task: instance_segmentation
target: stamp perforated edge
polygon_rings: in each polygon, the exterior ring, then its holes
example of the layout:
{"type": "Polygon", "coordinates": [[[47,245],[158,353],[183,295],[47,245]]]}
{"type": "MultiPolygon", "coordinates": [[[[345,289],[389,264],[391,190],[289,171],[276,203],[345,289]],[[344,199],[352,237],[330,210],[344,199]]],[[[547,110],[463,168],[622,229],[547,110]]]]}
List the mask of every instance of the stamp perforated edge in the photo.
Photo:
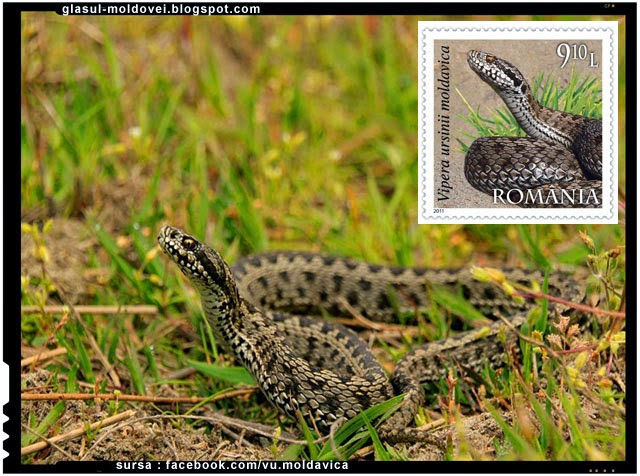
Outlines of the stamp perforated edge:
{"type": "Polygon", "coordinates": [[[617,86],[618,74],[618,23],[614,21],[556,22],[511,22],[505,21],[483,22],[442,22],[420,21],[418,29],[419,40],[418,63],[419,84],[418,97],[419,116],[418,143],[419,168],[418,217],[419,224],[437,223],[441,224],[476,223],[500,224],[507,223],[554,223],[577,224],[596,223],[607,224],[618,223],[618,171],[617,116],[618,94],[617,86]],[[596,209],[541,209],[459,208],[445,209],[447,213],[433,214],[434,207],[432,190],[434,185],[434,150],[433,131],[434,103],[430,96],[434,86],[434,64],[433,43],[435,39],[470,39],[529,40],[558,39],[559,35],[564,39],[597,39],[603,42],[603,172],[603,207],[596,209]]]}

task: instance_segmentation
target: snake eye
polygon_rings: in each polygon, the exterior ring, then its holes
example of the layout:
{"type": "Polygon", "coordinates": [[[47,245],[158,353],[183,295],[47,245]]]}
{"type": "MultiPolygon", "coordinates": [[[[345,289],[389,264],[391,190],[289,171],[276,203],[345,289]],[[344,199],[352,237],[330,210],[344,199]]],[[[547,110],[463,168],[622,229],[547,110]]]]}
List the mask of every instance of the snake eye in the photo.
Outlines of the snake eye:
{"type": "Polygon", "coordinates": [[[196,241],[193,239],[189,237],[184,237],[182,241],[182,245],[185,250],[190,251],[194,250],[196,247],[196,241]]]}
{"type": "Polygon", "coordinates": [[[486,60],[489,63],[493,63],[495,60],[496,59],[495,56],[491,55],[487,55],[486,60]]]}

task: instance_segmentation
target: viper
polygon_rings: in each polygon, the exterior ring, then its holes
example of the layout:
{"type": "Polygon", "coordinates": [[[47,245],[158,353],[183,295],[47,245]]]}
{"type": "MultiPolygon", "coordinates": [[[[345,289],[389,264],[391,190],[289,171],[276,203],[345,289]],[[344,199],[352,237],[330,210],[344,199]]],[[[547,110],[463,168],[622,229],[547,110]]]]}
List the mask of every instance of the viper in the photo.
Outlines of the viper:
{"type": "MultiPolygon", "coordinates": [[[[273,252],[245,257],[230,268],[218,252],[178,228],[164,225],[157,236],[160,247],[176,264],[200,294],[204,314],[213,329],[216,341],[253,375],[266,398],[281,412],[293,418],[303,417],[311,427],[326,433],[333,425],[356,416],[363,411],[396,395],[404,394],[402,406],[378,428],[380,436],[389,441],[418,441],[423,433],[410,424],[425,398],[423,384],[443,378],[449,365],[457,364],[478,374],[487,366],[498,367],[504,360],[504,349],[516,343],[517,337],[512,330],[525,322],[530,307],[507,296],[493,284],[476,280],[467,269],[436,269],[383,266],[345,258],[305,252],[273,252]],[[371,321],[392,322],[400,315],[430,306],[428,288],[441,287],[460,294],[489,318],[506,315],[512,324],[507,329],[501,320],[489,321],[484,327],[463,332],[453,337],[414,348],[397,365],[389,378],[366,344],[354,331],[340,324],[313,315],[353,316],[353,312],[371,321]],[[506,337],[502,343],[498,342],[499,332],[506,337]]],[[[575,282],[562,273],[549,275],[549,291],[566,299],[580,299],[575,282]]],[[[499,271],[506,281],[525,285],[544,278],[540,272],[514,269],[499,271]]]]}
{"type": "Polygon", "coordinates": [[[525,194],[519,193],[517,204],[523,207],[545,208],[556,207],[602,207],[602,121],[541,106],[535,98],[529,84],[522,73],[511,63],[490,53],[473,50],[466,57],[471,69],[499,95],[528,137],[482,137],[473,142],[466,153],[464,171],[467,181],[478,190],[493,196],[499,191],[500,196],[508,194],[513,190],[530,192],[525,194]],[[561,200],[563,191],[566,196],[582,196],[583,200],[561,200]],[[559,200],[539,199],[552,195],[559,200]]]}

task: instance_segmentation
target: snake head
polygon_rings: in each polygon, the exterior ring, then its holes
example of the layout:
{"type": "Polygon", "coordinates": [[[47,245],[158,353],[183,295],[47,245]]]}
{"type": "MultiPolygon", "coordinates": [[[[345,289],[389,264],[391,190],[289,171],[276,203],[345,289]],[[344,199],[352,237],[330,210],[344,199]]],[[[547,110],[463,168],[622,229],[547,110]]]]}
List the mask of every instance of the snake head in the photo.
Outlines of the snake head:
{"type": "Polygon", "coordinates": [[[238,294],[236,286],[231,273],[226,263],[216,251],[178,228],[166,225],[159,232],[157,239],[161,248],[179,267],[182,272],[198,290],[202,296],[213,294],[217,295],[220,299],[237,298],[238,294]]]}
{"type": "Polygon", "coordinates": [[[513,64],[490,53],[474,50],[468,51],[467,60],[469,65],[473,71],[477,73],[480,78],[492,87],[501,97],[526,95],[529,90],[528,83],[522,74],[513,64]]]}

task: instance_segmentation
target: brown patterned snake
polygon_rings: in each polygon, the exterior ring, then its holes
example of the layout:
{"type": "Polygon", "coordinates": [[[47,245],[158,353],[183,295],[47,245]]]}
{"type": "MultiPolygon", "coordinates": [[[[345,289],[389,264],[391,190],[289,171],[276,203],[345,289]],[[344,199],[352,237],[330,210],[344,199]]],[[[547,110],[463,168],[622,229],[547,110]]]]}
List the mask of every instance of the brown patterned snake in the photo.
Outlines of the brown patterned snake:
{"type": "MultiPolygon", "coordinates": [[[[204,312],[213,329],[218,342],[252,373],[268,400],[282,412],[294,418],[298,410],[311,426],[325,432],[336,422],[355,417],[362,411],[397,394],[406,394],[401,408],[382,424],[378,431],[380,436],[389,441],[419,440],[423,431],[408,427],[424,398],[422,383],[440,378],[446,373],[447,363],[480,372],[488,365],[500,365],[504,346],[494,337],[505,324],[497,320],[482,329],[464,332],[455,337],[415,348],[398,363],[390,380],[365,344],[355,332],[337,323],[305,316],[322,309],[335,316],[356,312],[373,321],[391,322],[398,311],[413,311],[427,305],[429,286],[442,286],[461,293],[479,310],[489,316],[506,315],[516,327],[526,320],[527,307],[516,304],[493,285],[475,281],[468,270],[436,270],[373,265],[348,259],[301,252],[277,252],[243,258],[230,269],[216,251],[175,227],[164,226],[157,237],[161,248],[180,268],[200,294],[204,312]]],[[[566,299],[578,299],[578,294],[572,281],[560,273],[549,278],[549,291],[566,299]]],[[[504,272],[510,281],[527,285],[543,277],[537,272],[513,270],[504,272]]],[[[515,333],[507,331],[508,341],[516,342],[515,333]]]]}
{"type": "Polygon", "coordinates": [[[474,141],[467,152],[465,159],[465,177],[474,188],[493,196],[499,191],[501,196],[512,193],[518,206],[542,208],[592,208],[602,206],[602,121],[543,107],[534,97],[531,88],[522,74],[514,65],[489,53],[478,51],[470,51],[467,58],[470,68],[501,97],[519,124],[529,137],[484,137],[474,141]],[[561,199],[563,190],[576,201],[561,199]],[[549,198],[552,190],[554,199],[549,198]]]}

